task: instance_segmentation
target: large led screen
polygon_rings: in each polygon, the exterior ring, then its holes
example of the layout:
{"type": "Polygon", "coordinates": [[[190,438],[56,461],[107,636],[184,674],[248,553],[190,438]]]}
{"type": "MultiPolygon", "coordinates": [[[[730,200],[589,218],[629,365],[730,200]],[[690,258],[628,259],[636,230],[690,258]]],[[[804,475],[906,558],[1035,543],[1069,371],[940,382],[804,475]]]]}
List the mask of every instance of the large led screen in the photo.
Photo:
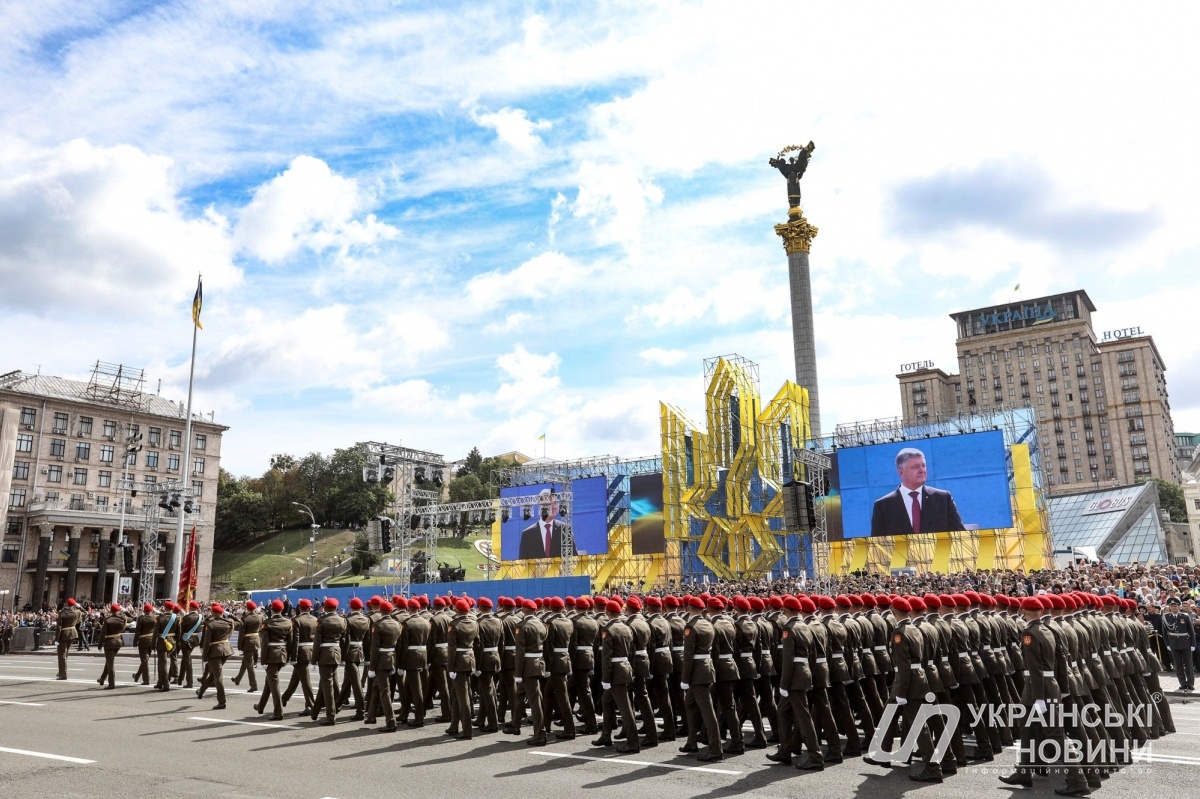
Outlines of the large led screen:
{"type": "Polygon", "coordinates": [[[661,473],[652,474],[636,475],[630,477],[630,512],[632,536],[632,555],[665,554],[664,510],[663,493],[663,477],[661,473]]]}
{"type": "Polygon", "coordinates": [[[556,496],[562,489],[561,485],[546,483],[501,489],[501,498],[529,497],[531,504],[511,508],[509,520],[501,523],[501,561],[553,558],[561,557],[564,511],[568,511],[577,555],[607,554],[608,550],[607,519],[607,482],[604,476],[575,480],[571,482],[572,497],[565,509],[556,496]]]}
{"type": "MultiPolygon", "coordinates": [[[[843,538],[902,535],[1011,527],[1013,522],[1003,434],[1000,430],[839,449],[836,454],[836,482],[830,487],[840,503],[840,527],[843,538]]],[[[837,521],[830,519],[831,533],[837,521]]]]}

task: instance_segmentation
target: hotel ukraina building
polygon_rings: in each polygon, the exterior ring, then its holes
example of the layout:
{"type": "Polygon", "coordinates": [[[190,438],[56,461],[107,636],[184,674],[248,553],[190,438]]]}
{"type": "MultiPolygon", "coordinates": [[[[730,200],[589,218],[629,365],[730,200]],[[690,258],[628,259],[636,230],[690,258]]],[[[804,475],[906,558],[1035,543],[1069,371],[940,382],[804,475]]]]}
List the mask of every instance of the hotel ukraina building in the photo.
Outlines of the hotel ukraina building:
{"type": "Polygon", "coordinates": [[[1177,462],[1164,363],[1151,337],[1136,327],[1098,333],[1093,330],[1091,316],[1096,309],[1085,291],[1077,291],[951,314],[957,329],[957,372],[949,373],[928,362],[910,364],[898,375],[905,423],[920,424],[957,414],[994,412],[1007,407],[1028,407],[1035,411],[1044,472],[1049,493],[1064,493],[1131,485],[1156,477],[1179,484],[1182,476],[1177,462]]]}
{"type": "Polygon", "coordinates": [[[179,510],[160,510],[161,487],[168,483],[191,491],[194,512],[184,514],[186,539],[194,524],[198,534],[198,598],[207,599],[211,585],[212,546],[222,435],[228,428],[193,414],[191,463],[184,464],[185,404],[144,392],[141,372],[99,362],[89,382],[14,371],[0,376],[0,496],[9,498],[0,508],[0,609],[55,606],[70,598],[106,604],[115,597],[138,599],[142,569],[143,543],[148,528],[157,530],[158,548],[153,553],[154,597],[174,597],[175,589],[163,585],[173,560],[179,510]]]}

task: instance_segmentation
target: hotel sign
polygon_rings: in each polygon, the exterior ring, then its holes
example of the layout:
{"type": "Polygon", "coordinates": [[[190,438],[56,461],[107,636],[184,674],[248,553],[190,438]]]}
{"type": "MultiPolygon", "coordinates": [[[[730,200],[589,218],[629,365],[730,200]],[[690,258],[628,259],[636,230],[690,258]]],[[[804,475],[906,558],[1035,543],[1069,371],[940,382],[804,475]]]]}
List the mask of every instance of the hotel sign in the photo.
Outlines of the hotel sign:
{"type": "Polygon", "coordinates": [[[1036,324],[1041,324],[1053,321],[1056,314],[1051,304],[1047,302],[1043,305],[1033,304],[989,310],[982,313],[977,317],[976,322],[977,327],[985,329],[1015,322],[1022,322],[1036,324]]]}
{"type": "Polygon", "coordinates": [[[1129,337],[1145,335],[1140,327],[1131,327],[1129,328],[1107,331],[1102,334],[1102,340],[1104,341],[1124,339],[1129,337]]]}
{"type": "Polygon", "coordinates": [[[902,364],[900,371],[903,372],[909,372],[930,369],[934,369],[934,363],[931,359],[926,361],[914,362],[902,364]]]}

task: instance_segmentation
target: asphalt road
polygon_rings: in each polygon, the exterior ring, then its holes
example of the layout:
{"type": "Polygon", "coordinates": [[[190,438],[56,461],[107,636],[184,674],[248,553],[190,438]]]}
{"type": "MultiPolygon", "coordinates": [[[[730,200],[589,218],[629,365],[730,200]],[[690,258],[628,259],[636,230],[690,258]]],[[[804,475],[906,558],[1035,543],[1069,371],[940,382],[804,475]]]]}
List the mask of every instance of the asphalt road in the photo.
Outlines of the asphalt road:
{"type": "MultiPolygon", "coordinates": [[[[500,734],[480,735],[468,743],[444,737],[440,723],[384,735],[355,721],[322,728],[298,714],[303,698],[294,698],[281,722],[272,723],[252,711],[253,698],[243,688],[230,690],[227,710],[215,711],[209,694],[202,702],[182,688],[165,694],[132,684],[133,658],[120,659],[118,690],[102,692],[95,682],[103,665],[98,657],[77,656],[70,659],[70,681],[56,681],[53,655],[0,656],[0,797],[196,797],[307,799],[362,799],[408,797],[459,799],[484,795],[501,799],[590,796],[629,799],[630,792],[659,799],[733,797],[919,797],[925,799],[977,797],[1050,796],[1059,783],[1039,778],[1033,790],[1013,789],[997,781],[1016,757],[1006,752],[1004,767],[973,766],[935,786],[909,782],[905,769],[868,766],[856,758],[814,774],[769,764],[759,750],[705,767],[667,743],[629,757],[590,747],[584,737],[542,748],[527,748],[520,739],[500,734]]],[[[1178,733],[1152,743],[1149,759],[1114,775],[1095,795],[1121,797],[1199,796],[1200,702],[1173,704],[1178,733]]]]}

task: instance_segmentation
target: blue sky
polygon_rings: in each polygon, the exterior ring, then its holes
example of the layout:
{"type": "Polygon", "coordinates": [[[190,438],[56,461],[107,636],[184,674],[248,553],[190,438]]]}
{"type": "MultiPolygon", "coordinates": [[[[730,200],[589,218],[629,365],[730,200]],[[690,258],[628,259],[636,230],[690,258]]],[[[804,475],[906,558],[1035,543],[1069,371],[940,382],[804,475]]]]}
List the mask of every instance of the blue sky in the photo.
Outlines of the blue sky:
{"type": "Polygon", "coordinates": [[[1200,430],[1200,348],[1191,319],[1200,288],[1196,76],[1193,5],[1053,7],[877,4],[851,9],[840,3],[397,3],[43,2],[0,5],[0,331],[6,356],[1,366],[83,378],[96,358],[141,367],[169,398],[186,396],[190,300],[197,272],[205,273],[205,328],[200,334],[195,405],[229,426],[222,463],[237,474],[261,473],[273,452],[325,451],[369,437],[460,456],[468,449],[536,451],[545,431],[549,456],[644,455],[658,451],[658,400],[703,413],[702,359],[734,351],[760,363],[765,395],[793,374],[785,255],[771,227],[786,218],[785,182],[765,162],[787,143],[818,144],[804,183],[804,212],[821,229],[812,251],[823,425],[898,415],[897,367],[918,359],[953,366],[952,312],[1012,299],[1085,288],[1099,308],[1098,329],[1142,326],[1164,354],[1177,430],[1200,430]]]}

